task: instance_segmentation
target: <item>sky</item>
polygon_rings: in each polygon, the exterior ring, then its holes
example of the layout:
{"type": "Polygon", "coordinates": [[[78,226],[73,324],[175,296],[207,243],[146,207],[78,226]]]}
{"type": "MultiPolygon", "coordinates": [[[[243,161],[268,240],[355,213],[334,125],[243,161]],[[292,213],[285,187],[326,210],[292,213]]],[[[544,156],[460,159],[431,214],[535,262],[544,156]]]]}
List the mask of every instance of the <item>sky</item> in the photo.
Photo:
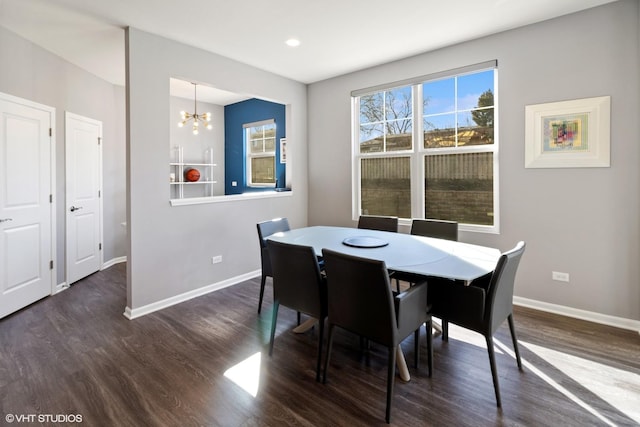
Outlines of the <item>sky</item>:
{"type": "MultiPolygon", "coordinates": [[[[489,89],[495,93],[494,86],[494,69],[457,76],[457,101],[456,97],[456,78],[452,77],[428,82],[423,84],[424,109],[423,130],[455,128],[457,118],[458,127],[475,126],[470,111],[460,111],[473,109],[477,106],[480,95],[489,89]],[[456,113],[456,100],[458,112],[456,113]]],[[[411,119],[411,110],[407,105],[407,99],[411,99],[411,85],[387,91],[387,103],[392,98],[397,107],[387,110],[387,120],[395,119],[394,114],[405,111],[405,117],[411,119]]],[[[374,124],[361,126],[360,142],[381,136],[384,132],[384,127],[381,122],[374,124]]],[[[375,103],[382,108],[382,91],[372,95],[377,99],[375,103]]],[[[407,120],[402,131],[394,131],[403,133],[411,130],[411,121],[407,120]]],[[[372,120],[361,113],[361,123],[366,123],[372,120]]]]}

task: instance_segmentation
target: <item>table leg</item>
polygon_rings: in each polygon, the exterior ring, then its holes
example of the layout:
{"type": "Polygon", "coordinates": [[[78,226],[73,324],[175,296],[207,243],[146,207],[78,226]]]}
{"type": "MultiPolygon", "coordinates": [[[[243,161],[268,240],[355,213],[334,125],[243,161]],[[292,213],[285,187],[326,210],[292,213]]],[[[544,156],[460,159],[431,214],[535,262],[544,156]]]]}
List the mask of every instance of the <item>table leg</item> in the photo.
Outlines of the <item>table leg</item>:
{"type": "Polygon", "coordinates": [[[293,330],[294,333],[303,333],[315,326],[315,324],[319,321],[315,318],[309,318],[301,324],[295,328],[293,330]]]}
{"type": "Polygon", "coordinates": [[[434,321],[432,321],[432,326],[433,330],[437,333],[442,333],[442,326],[438,323],[434,321]]]}
{"type": "Polygon", "coordinates": [[[399,375],[402,380],[406,382],[409,382],[411,378],[408,369],[404,355],[400,345],[398,345],[396,355],[396,363],[399,371],[399,375]]]}

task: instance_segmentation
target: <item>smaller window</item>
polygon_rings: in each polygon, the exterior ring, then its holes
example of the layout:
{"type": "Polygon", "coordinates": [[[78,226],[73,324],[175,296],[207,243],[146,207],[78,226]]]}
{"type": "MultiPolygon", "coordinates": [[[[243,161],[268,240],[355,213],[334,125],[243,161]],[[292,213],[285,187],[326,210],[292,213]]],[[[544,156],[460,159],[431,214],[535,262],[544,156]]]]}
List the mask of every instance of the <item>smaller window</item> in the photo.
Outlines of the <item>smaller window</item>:
{"type": "Polygon", "coordinates": [[[245,124],[246,155],[247,185],[251,187],[267,187],[274,186],[276,181],[275,171],[276,161],[276,125],[274,120],[268,120],[260,122],[245,124]]]}

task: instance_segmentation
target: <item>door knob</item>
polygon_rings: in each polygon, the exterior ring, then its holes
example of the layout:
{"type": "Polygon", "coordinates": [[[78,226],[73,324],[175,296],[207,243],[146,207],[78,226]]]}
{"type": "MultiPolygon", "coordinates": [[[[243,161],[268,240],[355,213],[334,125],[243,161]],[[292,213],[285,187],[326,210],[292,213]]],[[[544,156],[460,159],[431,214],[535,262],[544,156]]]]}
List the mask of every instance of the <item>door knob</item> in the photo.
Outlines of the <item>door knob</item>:
{"type": "Polygon", "coordinates": [[[76,212],[74,211],[78,210],[82,209],[82,207],[79,207],[71,206],[70,211],[72,212],[76,212]]]}
{"type": "Polygon", "coordinates": [[[0,219],[0,223],[5,222],[12,221],[12,218],[2,218],[4,219],[0,219]]]}

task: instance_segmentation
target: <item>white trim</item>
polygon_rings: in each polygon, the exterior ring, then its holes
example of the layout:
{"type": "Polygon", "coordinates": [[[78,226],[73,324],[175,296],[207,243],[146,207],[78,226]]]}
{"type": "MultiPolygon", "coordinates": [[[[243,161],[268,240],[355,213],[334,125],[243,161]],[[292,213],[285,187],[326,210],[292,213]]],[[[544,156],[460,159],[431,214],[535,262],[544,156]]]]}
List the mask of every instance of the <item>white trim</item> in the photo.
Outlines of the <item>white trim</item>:
{"type": "Polygon", "coordinates": [[[254,122],[248,123],[243,124],[243,128],[245,129],[253,127],[258,127],[271,124],[276,124],[275,119],[271,118],[273,119],[268,119],[254,122]]]}
{"type": "Polygon", "coordinates": [[[266,198],[289,197],[293,196],[293,191],[289,190],[285,191],[278,191],[275,190],[271,191],[255,191],[238,194],[208,197],[199,197],[179,199],[172,199],[169,201],[171,206],[179,206],[214,203],[219,203],[259,199],[266,198]]]}
{"type": "Polygon", "coordinates": [[[224,280],[220,282],[216,283],[159,301],[138,308],[132,309],[127,306],[124,311],[123,315],[130,320],[152,313],[189,300],[230,286],[237,284],[261,275],[261,270],[256,270],[251,272],[224,280]]]}
{"type": "Polygon", "coordinates": [[[499,67],[497,59],[460,67],[448,70],[440,71],[425,75],[409,78],[391,83],[378,85],[366,88],[351,91],[351,97],[358,97],[385,90],[387,90],[410,85],[414,85],[449,77],[453,75],[462,75],[499,67]]]}
{"type": "Polygon", "coordinates": [[[109,268],[116,264],[125,262],[127,261],[127,257],[126,256],[123,256],[119,257],[113,258],[103,263],[100,269],[101,271],[109,268]]]}
{"type": "Polygon", "coordinates": [[[50,183],[51,183],[50,192],[52,198],[51,209],[51,259],[53,262],[53,267],[51,270],[51,283],[52,295],[59,292],[58,288],[55,284],[57,280],[57,220],[56,216],[57,196],[56,154],[57,150],[56,143],[56,109],[53,107],[47,107],[50,108],[51,120],[50,126],[51,130],[51,153],[50,157],[51,161],[50,168],[51,172],[50,183]]]}
{"type": "Polygon", "coordinates": [[[535,300],[514,296],[513,301],[515,305],[561,315],[619,328],[638,332],[640,335],[640,321],[613,316],[574,308],[535,300]]]}
{"type": "Polygon", "coordinates": [[[55,290],[54,290],[53,294],[56,294],[65,290],[69,289],[70,286],[65,282],[63,282],[55,286],[55,290]]]}

